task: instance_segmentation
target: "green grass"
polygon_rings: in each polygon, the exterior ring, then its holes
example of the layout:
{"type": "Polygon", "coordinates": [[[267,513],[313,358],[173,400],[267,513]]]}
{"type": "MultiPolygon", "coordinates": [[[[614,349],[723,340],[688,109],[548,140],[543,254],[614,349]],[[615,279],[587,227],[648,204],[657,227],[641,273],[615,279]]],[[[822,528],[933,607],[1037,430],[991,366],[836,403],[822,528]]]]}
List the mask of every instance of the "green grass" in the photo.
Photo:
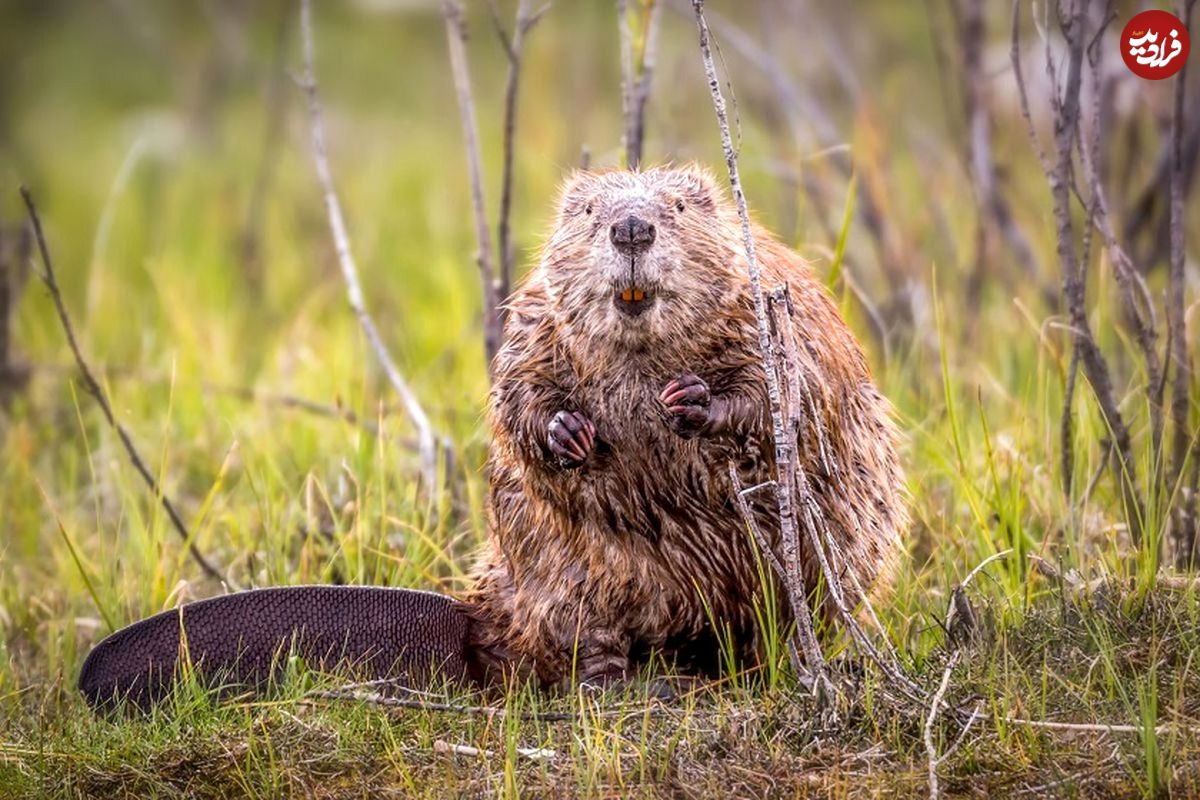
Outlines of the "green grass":
{"type": "MultiPolygon", "coordinates": [[[[81,342],[153,472],[182,509],[198,546],[245,586],[345,581],[454,591],[463,587],[483,531],[486,383],[467,181],[439,21],[434,14],[373,15],[347,6],[317,17],[318,67],[335,174],[372,313],[437,427],[455,445],[454,492],[435,513],[417,487],[411,432],[347,307],[311,162],[300,94],[290,87],[259,231],[260,278],[241,256],[247,208],[264,149],[264,86],[277,12],[267,7],[250,20],[244,63],[217,49],[211,23],[196,9],[134,4],[145,31],[95,9],[48,17],[12,12],[18,58],[0,99],[12,113],[0,134],[0,214],[19,219],[18,181],[34,190],[81,342]],[[351,411],[379,429],[289,408],[269,398],[287,393],[351,411]],[[226,84],[208,90],[202,75],[233,58],[226,84]],[[249,401],[228,386],[261,393],[249,401]]],[[[1086,491],[1104,455],[1105,430],[1082,378],[1075,398],[1074,479],[1069,497],[1060,486],[1058,432],[1068,351],[1060,321],[996,246],[978,311],[961,307],[973,248],[974,206],[951,133],[935,121],[917,135],[882,120],[941,119],[922,15],[875,3],[855,13],[879,49],[855,66],[877,76],[859,108],[833,107],[859,163],[850,186],[823,159],[781,148],[760,115],[762,77],[726,52],[740,106],[743,180],[758,218],[780,232],[798,221],[794,242],[832,282],[852,277],[882,308],[890,292],[869,236],[852,213],[870,191],[891,227],[917,321],[882,346],[862,305],[846,290],[844,307],[901,419],[914,516],[905,566],[879,614],[910,672],[933,688],[947,659],[940,626],[952,587],[986,557],[1013,547],[970,587],[984,636],[955,673],[948,699],[984,715],[940,772],[947,793],[1150,796],[1200,793],[1200,598],[1154,585],[1165,518],[1151,502],[1145,547],[1133,549],[1110,475],[1086,491]],[[826,209],[797,193],[794,219],[768,164],[778,153],[831,187],[826,209]],[[1142,725],[1140,734],[1032,730],[1009,717],[1142,725]],[[1105,585],[1081,595],[1031,569],[1030,553],[1105,585]],[[921,137],[932,136],[945,158],[931,159],[921,137]]],[[[794,684],[777,622],[763,615],[773,658],[760,670],[663,706],[642,694],[541,696],[519,686],[497,702],[501,715],[451,714],[305,699],[305,691],[324,680],[295,669],[273,698],[220,703],[185,684],[168,707],[146,719],[115,721],[91,716],[72,686],[89,647],[117,626],[222,589],[203,579],[71,370],[70,355],[44,289],[29,285],[15,321],[16,348],[36,370],[0,427],[0,796],[129,796],[794,796],[910,795],[927,791],[921,715],[897,708],[875,670],[855,664],[843,641],[829,640],[829,656],[858,681],[847,687],[833,725],[794,684]],[[571,711],[569,723],[522,720],[542,711],[571,711]],[[448,753],[440,742],[486,750],[480,757],[448,753]],[[528,759],[518,748],[551,748],[552,759],[528,759]]],[[[550,220],[554,188],[586,143],[600,165],[619,162],[620,113],[615,20],[607,7],[555,8],[530,36],[517,163],[516,241],[526,269],[550,220]]],[[[689,24],[668,12],[650,119],[649,158],[723,163],[689,24]]],[[[1091,276],[1094,326],[1116,366],[1122,408],[1131,419],[1143,483],[1152,465],[1141,373],[1117,315],[1107,263],[1097,259],[1091,276]]],[[[997,120],[997,149],[1020,220],[1047,265],[1055,263],[1047,190],[1014,111],[997,120]]],[[[471,48],[492,207],[497,201],[502,60],[482,13],[473,14],[471,48]]],[[[943,749],[960,731],[944,714],[935,731],[943,749]]],[[[846,100],[819,74],[813,88],[835,104],[846,100]]]]}

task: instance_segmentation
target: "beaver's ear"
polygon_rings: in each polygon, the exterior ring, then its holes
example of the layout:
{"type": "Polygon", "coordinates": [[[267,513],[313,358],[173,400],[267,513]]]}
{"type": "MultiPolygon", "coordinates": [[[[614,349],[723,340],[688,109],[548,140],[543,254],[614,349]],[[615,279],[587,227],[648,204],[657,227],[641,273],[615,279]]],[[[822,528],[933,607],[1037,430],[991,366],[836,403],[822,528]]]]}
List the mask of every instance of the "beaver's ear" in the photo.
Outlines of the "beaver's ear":
{"type": "Polygon", "coordinates": [[[713,175],[705,168],[695,163],[691,163],[677,170],[684,195],[689,199],[692,205],[710,209],[716,207],[721,194],[721,189],[713,175]]]}
{"type": "Polygon", "coordinates": [[[560,187],[556,207],[559,221],[584,212],[590,200],[595,178],[594,173],[581,170],[574,170],[565,180],[560,187]]]}

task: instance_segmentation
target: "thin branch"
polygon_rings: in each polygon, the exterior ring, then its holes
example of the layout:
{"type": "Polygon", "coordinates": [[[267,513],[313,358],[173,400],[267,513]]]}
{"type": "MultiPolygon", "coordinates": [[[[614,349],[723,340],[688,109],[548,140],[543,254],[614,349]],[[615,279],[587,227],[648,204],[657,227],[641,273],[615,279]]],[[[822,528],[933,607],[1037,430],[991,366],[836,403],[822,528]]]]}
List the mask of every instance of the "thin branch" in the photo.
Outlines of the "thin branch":
{"type": "MultiPolygon", "coordinates": [[[[1185,85],[1188,69],[1186,61],[1175,80],[1174,106],[1171,127],[1170,235],[1170,259],[1167,322],[1171,344],[1168,358],[1174,372],[1170,410],[1173,431],[1171,467],[1167,486],[1177,486],[1185,468],[1191,448],[1188,419],[1192,384],[1192,367],[1186,331],[1185,304],[1186,283],[1185,266],[1185,212],[1183,131],[1185,124],[1185,85]]],[[[1177,536],[1189,561],[1192,555],[1197,529],[1197,520],[1186,504],[1180,519],[1181,530],[1177,536]]],[[[1178,9],[1185,29],[1190,30],[1192,13],[1197,0],[1184,0],[1178,9]]]]}
{"type": "Polygon", "coordinates": [[[933,736],[933,728],[944,703],[944,699],[953,671],[960,662],[963,652],[963,644],[969,640],[974,631],[973,615],[966,590],[975,577],[991,564],[1011,554],[1013,550],[1009,548],[987,557],[972,569],[952,590],[950,603],[946,613],[946,627],[949,638],[958,642],[946,663],[938,689],[934,693],[924,725],[924,740],[928,761],[928,778],[930,799],[935,800],[940,796],[937,769],[958,747],[965,738],[970,728],[978,717],[978,707],[973,711],[956,740],[942,755],[938,755],[933,736]],[[956,635],[956,627],[964,630],[965,635],[956,635]],[[964,619],[956,625],[952,620],[956,616],[964,619]]]}
{"type": "MultiPolygon", "coordinates": [[[[973,302],[977,302],[985,278],[988,221],[1001,236],[1021,265],[1027,277],[1036,281],[1042,272],[1028,240],[1014,219],[1008,202],[1000,188],[992,151],[992,124],[989,105],[989,94],[982,56],[986,37],[984,0],[966,0],[959,18],[959,37],[962,43],[963,65],[962,73],[964,111],[967,123],[968,165],[977,200],[979,233],[975,265],[970,284],[973,302]]],[[[1042,294],[1052,303],[1055,297],[1050,289],[1042,294]]]]}
{"type": "MultiPolygon", "coordinates": [[[[1108,364],[1094,337],[1087,314],[1085,285],[1087,264],[1081,262],[1077,252],[1072,218],[1073,152],[1079,137],[1080,97],[1086,39],[1087,3],[1075,1],[1069,14],[1062,15],[1062,26],[1068,47],[1066,75],[1061,95],[1053,91],[1055,161],[1050,163],[1042,149],[1031,120],[1018,53],[1019,0],[1014,0],[1012,48],[1011,56],[1022,107],[1031,138],[1047,177],[1053,201],[1058,259],[1063,273],[1062,292],[1067,308],[1074,349],[1115,443],[1115,475],[1134,543],[1140,543],[1144,515],[1142,502],[1137,487],[1137,466],[1133,455],[1130,432],[1117,403],[1108,364]]],[[[1054,70],[1047,43],[1047,69],[1054,70]]],[[[1057,75],[1054,71],[1051,82],[1057,87],[1057,75]]]]}
{"type": "MultiPolygon", "coordinates": [[[[1090,137],[1085,138],[1079,133],[1080,163],[1090,187],[1092,201],[1088,203],[1089,221],[1101,234],[1110,257],[1118,287],[1123,314],[1142,353],[1147,379],[1147,392],[1151,421],[1151,445],[1155,453],[1152,462],[1156,465],[1162,463],[1156,454],[1161,445],[1163,425],[1161,389],[1162,383],[1162,368],[1156,345],[1157,329],[1153,301],[1142,277],[1125,250],[1117,240],[1111,223],[1108,204],[1098,165],[1099,157],[1100,103],[1101,94],[1097,89],[1094,93],[1094,104],[1090,137]]],[[[1104,48],[1098,46],[1099,39],[1112,16],[1106,15],[1104,23],[1098,28],[1086,52],[1093,85],[1098,86],[1101,79],[1100,59],[1104,48]]],[[[1087,270],[1090,227],[1085,226],[1083,255],[1080,262],[1087,270]]]]}
{"type": "MultiPolygon", "coordinates": [[[[433,748],[435,752],[483,758],[494,758],[499,754],[494,751],[475,747],[470,745],[449,743],[441,738],[434,741],[433,748]]],[[[554,749],[515,747],[515,754],[533,760],[550,760],[556,758],[558,754],[554,749]]]]}
{"type": "Polygon", "coordinates": [[[1013,548],[1009,548],[993,554],[982,561],[971,570],[963,580],[959,583],[958,588],[963,589],[967,588],[974,578],[984,569],[992,563],[1009,555],[1013,552],[1013,548]]]}
{"type": "MultiPolygon", "coordinates": [[[[265,392],[249,387],[221,384],[204,381],[201,385],[202,391],[233,396],[253,404],[260,403],[264,405],[305,412],[312,415],[332,419],[339,419],[374,436],[379,436],[381,432],[380,427],[374,420],[360,416],[357,412],[340,404],[327,404],[301,396],[285,393],[265,392]]],[[[409,439],[401,442],[419,450],[419,443],[409,439]]]]}
{"type": "MultiPolygon", "coordinates": [[[[1148,730],[1146,726],[1131,724],[1109,723],[1077,723],[1030,719],[1023,717],[1009,715],[1001,718],[1006,723],[1048,730],[1101,733],[1142,734],[1148,730]]],[[[1200,732],[1200,725],[1181,725],[1165,723],[1155,726],[1151,730],[1158,736],[1175,731],[1187,732],[1194,735],[1200,732]]]]}
{"type": "Polygon", "coordinates": [[[111,428],[116,431],[131,463],[164,509],[171,524],[188,548],[190,554],[205,574],[232,589],[238,588],[221,570],[206,558],[194,541],[175,506],[141,457],[125,427],[116,420],[108,398],[82,354],[57,281],[52,261],[32,195],[26,186],[22,186],[20,190],[31,222],[44,269],[39,275],[50,293],[69,345],[84,382],[84,388],[97,402],[111,428]]]}
{"type": "MultiPolygon", "coordinates": [[[[488,717],[503,717],[507,715],[506,709],[501,707],[464,705],[416,698],[396,697],[372,691],[338,689],[334,690],[310,692],[307,697],[314,699],[352,701],[383,708],[396,708],[483,716],[488,717]]],[[[528,721],[551,722],[575,720],[577,715],[565,712],[550,712],[535,714],[521,714],[520,719],[528,721]]]]}
{"type": "Polygon", "coordinates": [[[1053,171],[1032,119],[1028,96],[1021,66],[1019,38],[1020,32],[1020,0],[1013,0],[1013,6],[1011,22],[1011,33],[1010,56],[1014,77],[1018,90],[1019,101],[1022,117],[1026,125],[1026,129],[1039,160],[1043,173],[1048,175],[1053,171]]]}
{"type": "Polygon", "coordinates": [[[16,309],[26,280],[31,244],[31,239],[27,226],[15,226],[11,228],[0,227],[0,410],[4,409],[12,396],[23,389],[28,380],[30,371],[28,365],[21,363],[14,355],[12,344],[12,329],[16,309]]]}
{"type": "Polygon", "coordinates": [[[492,10],[495,27],[507,54],[509,62],[504,100],[503,164],[500,206],[497,224],[499,270],[496,298],[501,305],[499,311],[499,323],[502,332],[505,311],[503,305],[511,290],[514,261],[514,250],[510,232],[513,186],[515,138],[518,118],[518,98],[524,46],[526,34],[549,8],[549,3],[531,15],[529,0],[519,0],[512,37],[507,36],[492,1],[489,5],[492,10]]]}
{"type": "Polygon", "coordinates": [[[712,55],[709,30],[704,14],[703,0],[692,0],[699,36],[699,45],[720,133],[732,192],[738,210],[756,317],[762,364],[767,381],[777,473],[775,496],[780,518],[782,562],[787,571],[783,579],[789,587],[789,596],[800,599],[792,604],[798,628],[805,632],[801,637],[809,669],[813,672],[818,692],[828,691],[830,687],[823,658],[815,644],[815,635],[809,643],[807,633],[812,630],[812,622],[800,560],[800,545],[793,505],[791,477],[793,448],[785,431],[779,368],[772,340],[760,269],[756,256],[747,204],[742,188],[724,100],[712,55]]]}
{"type": "Polygon", "coordinates": [[[945,668],[938,688],[933,696],[923,730],[923,737],[928,760],[928,777],[929,797],[934,800],[940,797],[940,790],[937,772],[937,767],[941,763],[933,737],[933,729],[945,695],[947,691],[952,673],[961,656],[961,651],[956,650],[952,655],[945,668]]]}
{"type": "Polygon", "coordinates": [[[979,699],[976,704],[959,734],[951,745],[938,757],[936,762],[939,766],[943,763],[957,751],[965,740],[970,731],[976,722],[982,718],[980,711],[985,701],[979,699]]]}
{"type": "MultiPolygon", "coordinates": [[[[342,404],[339,398],[336,403],[325,403],[302,396],[285,392],[264,391],[257,388],[202,380],[197,385],[207,394],[231,396],[249,403],[304,412],[317,417],[341,420],[374,436],[381,435],[382,430],[376,419],[382,420],[391,416],[397,409],[393,406],[382,406],[375,418],[363,415],[342,404]]],[[[144,371],[128,367],[110,366],[105,370],[108,380],[125,379],[143,383],[159,383],[172,381],[172,375],[166,372],[144,371]]],[[[74,372],[74,367],[61,364],[41,364],[33,366],[36,372],[57,378],[74,372]]],[[[409,437],[393,440],[402,446],[415,451],[419,450],[419,442],[409,437]]]]}
{"type": "MultiPolygon", "coordinates": [[[[775,95],[774,110],[785,113],[792,137],[798,145],[806,141],[806,126],[810,128],[821,150],[835,156],[828,161],[843,179],[851,181],[856,171],[856,165],[846,149],[834,118],[811,92],[792,79],[784,65],[749,34],[715,12],[706,12],[706,20],[722,41],[767,79],[775,95]]],[[[895,309],[904,307],[901,298],[910,291],[904,278],[905,260],[897,243],[897,234],[881,211],[870,181],[863,181],[856,198],[854,213],[870,234],[878,267],[889,284],[892,295],[888,308],[895,309]]],[[[668,3],[671,10],[682,15],[692,15],[690,0],[658,0],[668,3]]],[[[856,295],[875,320],[883,318],[861,289],[854,289],[856,295]]],[[[879,324],[880,338],[886,356],[890,353],[887,326],[879,324]]],[[[806,178],[806,188],[811,200],[819,202],[820,197],[806,178]]],[[[824,224],[824,213],[819,216],[824,224]]]]}
{"type": "Polygon", "coordinates": [[[633,113],[633,76],[632,33],[630,28],[628,12],[628,0],[617,0],[616,4],[620,49],[620,62],[622,77],[621,91],[622,101],[622,117],[625,127],[623,133],[625,152],[625,166],[629,169],[636,169],[637,156],[632,152],[632,141],[629,133],[631,117],[633,113]]]}
{"type": "MultiPolygon", "coordinates": [[[[816,418],[814,402],[795,345],[791,303],[785,286],[768,297],[763,292],[746,201],[742,190],[726,111],[709,44],[709,30],[703,13],[703,0],[692,0],[700,38],[700,47],[721,135],[733,195],[739,214],[755,309],[762,363],[767,383],[777,475],[774,487],[780,517],[782,564],[786,572],[784,579],[789,585],[789,597],[803,598],[792,609],[799,626],[804,628],[811,613],[808,607],[800,538],[801,528],[808,542],[808,555],[817,559],[828,596],[854,642],[870,660],[876,664],[899,693],[911,700],[922,700],[924,694],[900,669],[892,650],[881,651],[861,627],[845,597],[835,562],[848,565],[845,555],[829,530],[801,460],[795,451],[795,436],[805,415],[811,416],[821,463],[829,470],[820,420],[816,418]]],[[[806,655],[818,678],[818,693],[830,686],[819,653],[814,657],[806,655]]],[[[869,607],[866,596],[851,570],[848,578],[855,584],[856,600],[869,607]]]]}
{"type": "Polygon", "coordinates": [[[323,118],[318,96],[314,67],[314,50],[311,17],[311,0],[302,0],[301,10],[302,34],[304,49],[304,88],[307,94],[311,128],[312,152],[317,174],[322,187],[327,214],[350,305],[389,381],[399,396],[407,414],[417,431],[423,480],[430,492],[436,492],[439,485],[437,466],[437,437],[423,408],[389,353],[366,306],[341,207],[335,190],[326,152],[323,118]]]}
{"type": "MultiPolygon", "coordinates": [[[[789,607],[803,606],[807,610],[807,598],[799,592],[802,587],[789,578],[789,573],[779,558],[755,517],[746,495],[758,487],[741,488],[735,463],[731,460],[728,464],[728,473],[740,513],[756,544],[788,595],[789,607]]],[[[823,659],[815,634],[811,617],[797,616],[797,628],[796,637],[800,642],[799,651],[793,642],[789,642],[788,652],[792,667],[797,675],[803,675],[804,665],[799,661],[799,652],[803,652],[809,665],[822,663],[823,659]]]]}
{"type": "MultiPolygon", "coordinates": [[[[492,246],[487,220],[482,171],[482,159],[465,45],[467,33],[463,10],[459,0],[443,0],[443,14],[446,26],[449,56],[461,119],[469,171],[477,245],[477,260],[482,286],[485,353],[490,371],[495,356],[499,350],[503,337],[500,303],[499,287],[492,257],[492,246]]],[[[513,99],[515,110],[515,93],[513,99]]]]}
{"type": "MultiPolygon", "coordinates": [[[[481,716],[491,719],[515,716],[524,721],[549,722],[568,722],[578,720],[580,715],[575,712],[519,712],[514,714],[506,708],[494,706],[479,706],[447,702],[430,699],[423,693],[414,692],[388,679],[327,690],[318,690],[307,693],[305,697],[309,699],[358,702],[382,708],[404,709],[481,716]],[[371,686],[388,685],[395,689],[418,696],[400,697],[369,690],[371,686]]],[[[629,717],[656,716],[664,710],[659,704],[642,707],[629,707],[606,708],[588,712],[588,717],[629,717]]]]}
{"type": "MultiPolygon", "coordinates": [[[[802,459],[797,456],[790,471],[803,530],[809,543],[809,550],[816,555],[827,592],[841,622],[858,648],[879,668],[900,693],[912,700],[922,701],[922,691],[905,674],[863,587],[837,539],[829,528],[824,511],[817,500],[802,459]],[[877,631],[884,633],[883,648],[878,647],[864,629],[854,611],[861,605],[877,631]],[[853,593],[847,596],[842,579],[848,579],[853,593]]],[[[804,360],[807,356],[798,345],[795,334],[796,323],[791,319],[792,304],[786,288],[778,288],[768,295],[768,309],[773,336],[772,341],[784,381],[784,405],[788,414],[786,431],[810,430],[816,433],[808,441],[816,447],[815,459],[825,474],[836,478],[837,469],[826,448],[824,426],[818,415],[817,408],[806,373],[815,369],[804,360]]]]}
{"type": "Polygon", "coordinates": [[[641,46],[635,60],[627,0],[617,0],[618,23],[621,47],[622,85],[622,104],[625,127],[624,134],[627,169],[636,170],[640,167],[643,154],[645,130],[645,116],[656,59],[659,18],[661,14],[661,0],[635,0],[641,12],[641,46]]]}

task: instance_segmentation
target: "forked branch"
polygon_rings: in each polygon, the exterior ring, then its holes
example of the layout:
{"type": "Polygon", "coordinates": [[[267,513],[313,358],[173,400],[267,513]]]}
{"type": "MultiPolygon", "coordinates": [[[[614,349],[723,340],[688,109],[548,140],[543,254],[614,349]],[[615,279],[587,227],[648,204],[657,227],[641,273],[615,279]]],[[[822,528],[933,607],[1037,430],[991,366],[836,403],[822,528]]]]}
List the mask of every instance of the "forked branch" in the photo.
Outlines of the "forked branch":
{"type": "MultiPolygon", "coordinates": [[[[1019,55],[1019,0],[1014,0],[1012,23],[1011,60],[1020,98],[1022,113],[1051,190],[1057,242],[1057,254],[1062,272],[1062,294],[1067,308],[1074,353],[1092,390],[1114,444],[1114,472],[1134,544],[1141,540],[1144,509],[1137,485],[1137,465],[1134,458],[1129,427],[1119,408],[1108,364],[1093,333],[1086,306],[1086,274],[1088,265],[1078,253],[1072,210],[1075,147],[1082,149],[1080,127],[1081,104],[1080,100],[1085,50],[1089,41],[1086,28],[1089,16],[1085,0],[1063,0],[1056,5],[1067,47],[1066,70],[1060,95],[1057,88],[1050,98],[1054,121],[1053,158],[1048,157],[1033,126],[1019,55]]],[[[1050,85],[1058,87],[1057,70],[1048,56],[1047,68],[1055,73],[1050,85]]],[[[1064,416],[1072,413],[1069,406],[1064,408],[1064,416]]]]}
{"type": "MultiPolygon", "coordinates": [[[[800,559],[800,543],[793,500],[791,474],[793,449],[786,434],[778,364],[773,346],[767,307],[746,201],[742,188],[725,103],[712,54],[709,30],[703,11],[703,0],[692,0],[699,33],[699,45],[721,136],[731,189],[741,221],[743,240],[756,316],[761,356],[767,382],[778,479],[773,483],[781,528],[781,563],[787,573],[779,577],[787,588],[808,669],[812,671],[818,691],[829,691],[829,683],[824,660],[816,641],[800,559]]],[[[740,490],[735,480],[734,491],[740,490]]]]}
{"type": "MultiPolygon", "coordinates": [[[[791,304],[785,287],[767,295],[763,286],[745,196],[742,188],[726,108],[711,51],[709,31],[703,12],[703,0],[693,0],[701,53],[720,132],[734,201],[738,211],[755,310],[761,357],[767,384],[777,476],[772,484],[779,516],[781,555],[769,559],[786,587],[809,669],[816,673],[818,692],[831,690],[824,661],[814,640],[806,645],[812,623],[801,556],[801,535],[805,536],[805,557],[817,559],[828,599],[841,623],[861,652],[878,666],[887,679],[888,687],[909,700],[924,702],[924,693],[904,674],[889,644],[880,649],[855,617],[855,609],[861,603],[872,620],[878,622],[864,592],[855,579],[849,593],[841,584],[847,558],[828,526],[796,447],[796,432],[808,416],[819,440],[813,444],[824,458],[824,437],[820,424],[795,338],[791,304]]],[[[731,474],[735,492],[739,491],[736,475],[731,474]]],[[[746,521],[754,530],[751,517],[746,521]]]]}

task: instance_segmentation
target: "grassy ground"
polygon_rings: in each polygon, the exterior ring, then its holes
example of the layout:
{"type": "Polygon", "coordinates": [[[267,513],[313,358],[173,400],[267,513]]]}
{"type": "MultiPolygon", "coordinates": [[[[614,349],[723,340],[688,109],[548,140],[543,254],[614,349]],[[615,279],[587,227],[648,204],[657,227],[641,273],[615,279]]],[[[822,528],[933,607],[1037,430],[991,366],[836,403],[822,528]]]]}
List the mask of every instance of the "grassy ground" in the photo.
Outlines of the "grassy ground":
{"type": "MultiPolygon", "coordinates": [[[[335,171],[371,308],[423,404],[454,446],[456,496],[432,510],[418,490],[411,434],[347,307],[311,166],[300,93],[283,81],[284,119],[272,133],[270,78],[278,12],[265,6],[239,38],[215,8],[113,2],[69,11],[33,3],[0,11],[0,45],[14,56],[0,83],[6,115],[0,130],[0,210],[16,220],[18,181],[35,191],[83,348],[102,369],[114,406],[195,531],[195,543],[245,586],[346,581],[450,590],[461,588],[482,533],[485,375],[464,161],[438,17],[329,8],[317,21],[320,76],[335,171]],[[379,429],[286,406],[286,394],[353,411],[379,429]],[[262,215],[251,211],[261,181],[262,215]]],[[[858,164],[858,192],[874,196],[896,237],[883,267],[862,225],[850,227],[845,269],[884,312],[897,284],[912,322],[891,322],[884,338],[848,293],[845,308],[902,420],[915,520],[897,587],[879,612],[912,675],[934,689],[947,657],[941,625],[951,588],[986,557],[1010,548],[969,590],[985,634],[953,675],[948,698],[983,715],[938,772],[949,794],[1129,796],[1200,793],[1200,600],[1154,583],[1164,522],[1152,515],[1147,546],[1132,548],[1110,477],[1091,482],[1103,456],[1103,425],[1086,391],[1076,394],[1075,479],[1069,495],[1061,485],[1058,436],[1067,354],[1060,320],[999,247],[991,250],[979,307],[965,307],[975,219],[953,120],[945,120],[924,13],[877,2],[857,9],[847,59],[866,80],[856,103],[818,66],[799,74],[829,106],[858,164]],[[1081,593],[1032,569],[1031,553],[1104,585],[1081,593]],[[1136,725],[1134,732],[1046,730],[1009,722],[1008,718],[1136,725]]],[[[222,589],[202,577],[77,380],[46,292],[30,285],[15,321],[16,348],[35,369],[27,391],[13,400],[0,429],[0,796],[314,795],[858,796],[926,793],[923,713],[887,702],[878,678],[833,638],[829,652],[860,678],[845,693],[836,724],[819,715],[781,663],[665,706],[639,695],[543,697],[518,689],[496,714],[449,714],[307,700],[313,676],[295,675],[273,700],[221,703],[184,689],[173,707],[146,720],[116,722],[93,718],[72,686],[88,647],[119,625],[222,589]],[[522,718],[545,711],[572,712],[570,722],[522,718]]],[[[608,6],[561,7],[531,34],[519,145],[515,231],[527,265],[549,219],[553,188],[587,144],[597,164],[617,163],[620,122],[615,24],[608,6]]],[[[756,214],[829,271],[849,187],[814,147],[779,145],[764,114],[764,78],[726,51],[741,110],[744,179],[756,214]],[[780,160],[827,186],[824,204],[779,187],[780,160]]],[[[721,162],[690,22],[668,13],[650,118],[650,158],[721,162]]],[[[999,111],[996,137],[1012,202],[1055,284],[1049,193],[1013,110],[999,111]]],[[[492,199],[496,199],[503,60],[478,12],[471,45],[492,199]]],[[[1140,374],[1112,304],[1096,299],[1093,322],[1116,365],[1124,409],[1133,420],[1143,477],[1151,460],[1140,374]]],[[[1091,279],[1095,298],[1110,298],[1111,272],[1100,260],[1091,279]]],[[[939,751],[956,739],[958,724],[936,725],[939,751]]],[[[1153,153],[1133,153],[1135,175],[1149,171],[1153,153]]],[[[294,21],[285,63],[298,64],[294,21]]]]}

